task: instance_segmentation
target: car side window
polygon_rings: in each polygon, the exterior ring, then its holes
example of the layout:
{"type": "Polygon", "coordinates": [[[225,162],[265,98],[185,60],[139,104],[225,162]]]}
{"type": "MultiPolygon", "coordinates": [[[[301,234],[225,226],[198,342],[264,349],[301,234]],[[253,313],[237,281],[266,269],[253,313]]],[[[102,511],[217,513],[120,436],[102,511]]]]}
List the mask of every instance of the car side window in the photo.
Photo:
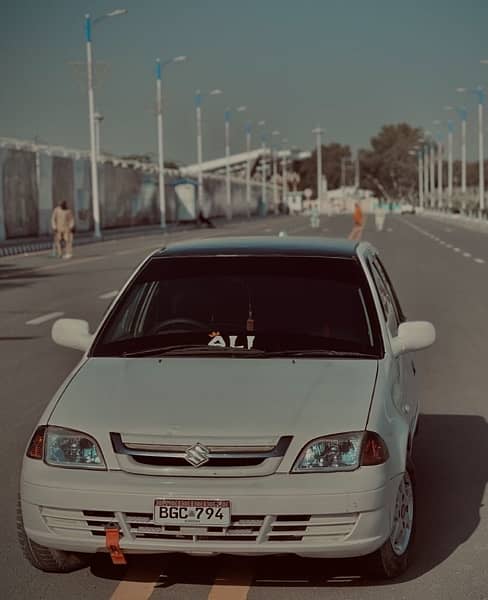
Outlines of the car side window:
{"type": "Polygon", "coordinates": [[[375,263],[379,269],[383,276],[384,281],[385,281],[390,292],[390,294],[393,300],[397,315],[398,315],[400,324],[401,323],[407,320],[404,314],[398,299],[396,292],[389,276],[379,256],[375,256],[375,263]]]}
{"type": "Polygon", "coordinates": [[[376,259],[368,260],[368,265],[376,287],[380,300],[382,306],[383,314],[389,330],[392,336],[396,336],[398,331],[398,327],[401,321],[395,303],[393,294],[378,265],[376,259]]]}

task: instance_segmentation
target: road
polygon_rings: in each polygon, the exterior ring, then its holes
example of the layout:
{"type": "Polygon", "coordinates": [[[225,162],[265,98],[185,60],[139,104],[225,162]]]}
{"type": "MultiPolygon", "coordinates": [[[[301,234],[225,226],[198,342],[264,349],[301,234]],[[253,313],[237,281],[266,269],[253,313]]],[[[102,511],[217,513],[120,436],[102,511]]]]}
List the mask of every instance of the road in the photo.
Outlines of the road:
{"type": "MultiPolygon", "coordinates": [[[[89,568],[66,575],[45,574],[35,570],[22,558],[15,535],[15,505],[22,452],[42,409],[79,358],[78,352],[58,347],[50,340],[50,328],[57,315],[87,319],[93,328],[101,318],[112,297],[142,258],[163,242],[162,234],[79,247],[73,261],[59,261],[44,254],[0,259],[0,424],[2,544],[0,555],[0,598],[40,599],[229,600],[312,600],[325,598],[337,600],[448,599],[488,600],[488,506],[486,488],[488,473],[488,400],[485,377],[488,324],[486,305],[488,296],[488,235],[417,216],[387,216],[384,232],[375,232],[372,218],[367,222],[363,237],[378,247],[391,274],[408,319],[433,321],[439,335],[436,346],[418,355],[416,361],[422,389],[422,417],[415,450],[417,470],[417,528],[412,565],[406,575],[396,581],[384,583],[369,580],[362,560],[304,560],[296,558],[187,558],[179,556],[136,557],[125,571],[113,567],[104,556],[98,557],[89,568]]],[[[322,218],[320,230],[312,230],[304,217],[274,217],[210,230],[169,234],[168,241],[202,235],[273,234],[285,229],[288,234],[344,237],[350,229],[350,216],[322,218]]]]}

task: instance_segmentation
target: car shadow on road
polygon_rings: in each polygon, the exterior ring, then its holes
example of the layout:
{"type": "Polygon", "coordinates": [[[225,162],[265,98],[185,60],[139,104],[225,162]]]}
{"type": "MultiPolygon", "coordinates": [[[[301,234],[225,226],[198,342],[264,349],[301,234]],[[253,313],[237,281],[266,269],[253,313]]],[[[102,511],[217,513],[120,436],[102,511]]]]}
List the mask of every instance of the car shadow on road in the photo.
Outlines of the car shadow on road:
{"type": "MultiPolygon", "coordinates": [[[[414,458],[416,470],[417,514],[417,531],[411,554],[411,563],[406,573],[394,581],[403,582],[415,579],[436,568],[470,538],[480,524],[479,511],[488,477],[488,424],[483,417],[474,415],[429,415],[421,415],[419,433],[416,439],[414,458]]],[[[130,558],[130,573],[112,566],[107,557],[97,557],[92,565],[92,573],[99,578],[122,579],[127,575],[133,580],[148,581],[145,566],[160,564],[157,587],[166,588],[179,584],[210,585],[216,573],[227,567],[231,570],[244,567],[253,573],[252,587],[334,587],[391,585],[391,581],[372,579],[367,558],[339,559],[309,559],[292,556],[253,558],[224,556],[203,558],[172,554],[130,558]]],[[[235,585],[235,581],[230,577],[228,585],[235,585]]]]}

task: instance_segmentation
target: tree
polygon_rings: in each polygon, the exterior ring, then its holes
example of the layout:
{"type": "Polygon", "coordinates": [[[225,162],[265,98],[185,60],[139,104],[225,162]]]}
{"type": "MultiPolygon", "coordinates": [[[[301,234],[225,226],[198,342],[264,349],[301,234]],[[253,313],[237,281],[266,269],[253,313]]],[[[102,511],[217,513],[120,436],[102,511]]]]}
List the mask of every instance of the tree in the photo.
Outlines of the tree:
{"type": "MultiPolygon", "coordinates": [[[[351,161],[351,151],[349,146],[344,145],[334,142],[327,145],[322,145],[322,173],[326,176],[329,189],[334,189],[340,187],[341,183],[342,160],[351,161]]],[[[317,154],[315,149],[310,158],[300,161],[295,161],[292,169],[300,175],[300,189],[311,188],[315,196],[317,193],[317,154]]]]}
{"type": "Polygon", "coordinates": [[[411,195],[417,187],[417,161],[413,147],[422,145],[422,129],[412,127],[405,123],[393,125],[384,125],[376,136],[371,139],[371,149],[361,151],[360,155],[361,175],[363,186],[372,190],[389,200],[393,198],[400,198],[411,195]]]}

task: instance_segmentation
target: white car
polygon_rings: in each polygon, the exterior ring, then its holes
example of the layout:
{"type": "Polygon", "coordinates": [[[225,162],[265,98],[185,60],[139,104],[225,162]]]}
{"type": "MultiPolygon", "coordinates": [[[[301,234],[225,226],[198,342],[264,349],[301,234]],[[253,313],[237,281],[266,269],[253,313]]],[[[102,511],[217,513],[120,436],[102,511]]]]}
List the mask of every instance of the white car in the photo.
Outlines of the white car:
{"type": "Polygon", "coordinates": [[[412,204],[408,203],[403,203],[400,208],[400,212],[402,215],[405,214],[415,214],[415,208],[412,204]]]}
{"type": "Polygon", "coordinates": [[[412,352],[432,345],[436,334],[430,322],[406,322],[391,283],[374,248],[370,244],[320,238],[260,237],[188,241],[161,249],[144,261],[121,291],[93,336],[86,322],[62,318],[54,324],[52,335],[57,343],[84,351],[83,358],[49,403],[26,449],[21,476],[18,530],[24,553],[33,565],[45,571],[70,571],[83,565],[92,553],[109,552],[115,563],[125,563],[129,554],[179,552],[194,554],[270,555],[287,553],[308,557],[345,557],[370,555],[372,568],[386,578],[404,572],[415,526],[415,484],[411,455],[419,414],[412,352]]]}

